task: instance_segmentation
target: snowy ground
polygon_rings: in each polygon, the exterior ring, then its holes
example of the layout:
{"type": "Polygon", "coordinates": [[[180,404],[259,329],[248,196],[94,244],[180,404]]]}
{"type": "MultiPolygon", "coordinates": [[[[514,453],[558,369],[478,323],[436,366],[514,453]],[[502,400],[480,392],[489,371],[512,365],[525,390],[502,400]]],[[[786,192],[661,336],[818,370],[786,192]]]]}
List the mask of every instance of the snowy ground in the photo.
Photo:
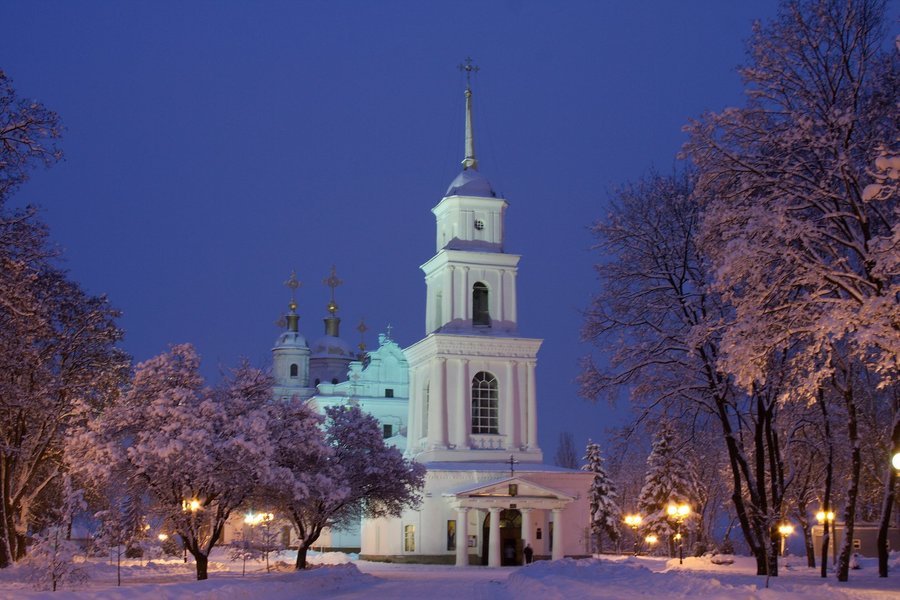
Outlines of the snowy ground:
{"type": "MultiPolygon", "coordinates": [[[[458,598],[481,600],[556,600],[653,598],[658,599],[769,599],[814,600],[846,599],[859,600],[900,598],[900,552],[892,556],[890,578],[878,578],[874,559],[862,559],[860,570],[851,572],[850,582],[840,585],[832,576],[821,580],[818,570],[807,569],[803,558],[788,557],[786,569],[765,588],[765,578],[755,576],[752,559],[738,557],[734,564],[718,566],[703,558],[688,558],[681,567],[676,559],[607,557],[587,560],[542,561],[526,567],[498,568],[384,564],[355,560],[343,554],[329,553],[310,557],[320,567],[296,574],[284,563],[270,574],[258,563],[248,563],[248,575],[241,576],[241,563],[223,560],[224,554],[214,554],[210,566],[210,580],[195,582],[193,564],[174,560],[140,564],[130,560],[123,568],[123,586],[117,588],[115,567],[102,561],[85,563],[90,580],[75,589],[67,588],[56,593],[35,591],[25,579],[27,571],[19,566],[0,571],[0,598],[105,599],[273,599],[302,598],[306,600],[326,599],[375,600],[408,597],[435,600],[458,598]]],[[[275,559],[289,563],[294,558],[286,552],[275,559]]]]}

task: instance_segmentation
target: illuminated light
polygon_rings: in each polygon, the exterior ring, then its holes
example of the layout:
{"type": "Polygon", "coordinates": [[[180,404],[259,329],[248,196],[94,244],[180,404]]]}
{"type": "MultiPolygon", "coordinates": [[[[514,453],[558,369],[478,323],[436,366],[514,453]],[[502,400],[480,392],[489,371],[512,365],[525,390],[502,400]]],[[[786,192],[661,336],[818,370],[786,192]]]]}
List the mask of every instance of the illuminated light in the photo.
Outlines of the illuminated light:
{"type": "Polygon", "coordinates": [[[900,471],[900,450],[893,455],[892,460],[892,464],[893,468],[899,471],[900,471]]]}
{"type": "Polygon", "coordinates": [[[195,512],[201,508],[201,504],[199,500],[195,499],[189,500],[183,500],[182,505],[182,510],[187,511],[195,512]]]}
{"type": "Polygon", "coordinates": [[[170,537],[168,535],[164,533],[160,533],[158,536],[159,541],[164,542],[170,537]]]}
{"type": "Polygon", "coordinates": [[[624,522],[630,527],[635,528],[639,526],[642,521],[641,515],[634,515],[630,514],[625,516],[624,522]]]}
{"type": "Polygon", "coordinates": [[[794,530],[793,526],[789,524],[783,524],[778,527],[778,532],[783,536],[788,536],[792,534],[794,530]]]}
{"type": "Polygon", "coordinates": [[[676,533],[674,537],[675,541],[683,539],[682,538],[682,534],[680,533],[676,533]]]}
{"type": "Polygon", "coordinates": [[[651,535],[646,536],[645,541],[649,544],[653,544],[657,543],[658,539],[656,535],[651,534],[651,535]]]}
{"type": "Polygon", "coordinates": [[[830,522],[834,520],[835,516],[832,511],[824,512],[826,511],[820,511],[816,514],[816,518],[821,524],[826,520],[830,522]]]}

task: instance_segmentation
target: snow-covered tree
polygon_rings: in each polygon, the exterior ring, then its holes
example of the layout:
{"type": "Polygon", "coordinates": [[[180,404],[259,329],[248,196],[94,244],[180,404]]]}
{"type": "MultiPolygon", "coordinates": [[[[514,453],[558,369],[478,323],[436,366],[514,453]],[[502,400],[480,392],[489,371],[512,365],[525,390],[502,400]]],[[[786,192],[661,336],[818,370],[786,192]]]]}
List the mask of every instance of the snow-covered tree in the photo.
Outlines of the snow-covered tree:
{"type": "Polygon", "coordinates": [[[641,525],[642,531],[655,534],[660,539],[670,539],[677,532],[667,511],[669,504],[687,504],[693,510],[681,532],[689,531],[696,509],[699,495],[698,482],[693,466],[678,449],[675,431],[669,423],[663,422],[656,434],[651,453],[647,460],[647,471],[643,487],[638,500],[638,508],[643,519],[641,525]]]}
{"type": "Polygon", "coordinates": [[[592,473],[593,477],[589,492],[590,508],[590,524],[593,552],[602,552],[604,534],[615,545],[621,537],[619,525],[622,519],[621,511],[617,502],[618,498],[614,483],[607,473],[599,444],[589,442],[586,448],[582,470],[592,473]]]}
{"type": "Polygon", "coordinates": [[[30,572],[29,577],[37,589],[56,591],[58,587],[66,585],[77,585],[84,582],[87,578],[87,574],[82,565],[75,560],[79,552],[77,544],[66,539],[65,526],[52,526],[34,536],[33,543],[30,549],[30,553],[25,563],[30,572]]]}
{"type": "MultiPolygon", "coordinates": [[[[723,333],[719,363],[746,391],[770,381],[772,356],[782,352],[786,360],[775,375],[791,379],[781,399],[812,401],[825,385],[846,403],[848,446],[858,448],[858,410],[852,385],[861,368],[878,376],[882,387],[896,381],[900,370],[900,198],[891,192],[890,181],[872,172],[872,164],[890,168],[900,134],[896,100],[900,93],[900,74],[896,52],[885,53],[884,23],[885,5],[881,0],[799,0],[783,4],[774,22],[756,26],[749,44],[750,62],[742,71],[748,96],[747,106],[707,115],[690,125],[687,152],[700,171],[696,194],[704,203],[704,234],[719,290],[735,311],[723,333]]],[[[857,452],[853,455],[844,518],[847,530],[840,557],[838,579],[847,580],[861,459],[857,452]]]]}
{"type": "Polygon", "coordinates": [[[199,357],[191,345],[175,345],[169,352],[138,365],[132,385],[121,402],[103,415],[101,437],[106,443],[96,445],[93,463],[101,472],[104,465],[111,465],[114,471],[127,474],[133,485],[151,498],[151,508],[157,517],[169,524],[196,561],[198,579],[207,579],[208,554],[220,540],[225,523],[234,511],[251,495],[266,476],[272,448],[269,438],[271,382],[269,377],[246,364],[234,370],[221,385],[213,389],[205,387],[199,371],[199,357]]]}
{"type": "Polygon", "coordinates": [[[307,552],[326,527],[339,527],[356,521],[362,517],[376,518],[387,516],[399,516],[405,508],[418,504],[426,470],[423,465],[404,459],[399,449],[385,445],[380,424],[374,417],[361,411],[358,407],[330,407],[326,409],[324,452],[315,449],[309,456],[287,454],[285,468],[314,474],[292,488],[285,488],[277,503],[291,521],[299,537],[296,569],[305,569],[307,552]],[[294,460],[301,463],[299,468],[292,466],[294,460]]]}

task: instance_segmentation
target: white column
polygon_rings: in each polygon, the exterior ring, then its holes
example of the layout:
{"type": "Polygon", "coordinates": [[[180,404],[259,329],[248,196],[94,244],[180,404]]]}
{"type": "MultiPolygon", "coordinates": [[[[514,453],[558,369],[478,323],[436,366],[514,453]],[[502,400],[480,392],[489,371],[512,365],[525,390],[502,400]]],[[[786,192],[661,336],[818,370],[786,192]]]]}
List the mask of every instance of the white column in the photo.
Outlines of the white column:
{"type": "Polygon", "coordinates": [[[537,441],[537,419],[536,392],[535,361],[527,361],[527,402],[528,410],[527,433],[527,444],[529,448],[536,448],[538,444],[537,441]]]}
{"type": "MultiPolygon", "coordinates": [[[[529,508],[522,508],[520,511],[522,515],[522,534],[523,546],[533,543],[533,532],[532,513],[533,509],[529,508]]],[[[533,544],[531,548],[534,548],[533,544]]]]}
{"type": "Polygon", "coordinates": [[[471,384],[468,366],[469,362],[467,358],[458,360],[458,386],[457,393],[454,395],[457,401],[455,422],[456,430],[455,442],[458,449],[469,449],[469,436],[470,426],[468,416],[471,412],[470,407],[470,396],[471,384]]]}
{"type": "Polygon", "coordinates": [[[497,567],[501,566],[501,545],[500,534],[499,517],[501,509],[498,507],[493,507],[489,508],[490,516],[489,551],[488,566],[493,567],[497,567]]]}
{"type": "Polygon", "coordinates": [[[557,560],[564,557],[563,546],[562,515],[562,509],[558,508],[552,509],[553,521],[553,525],[552,542],[553,540],[552,560],[557,560]]]}
{"type": "Polygon", "coordinates": [[[418,389],[416,374],[416,369],[410,369],[409,374],[409,394],[410,400],[409,405],[407,429],[407,451],[411,456],[416,449],[421,438],[421,427],[419,413],[421,409],[421,404],[424,400],[422,390],[418,389]]]}
{"type": "Polygon", "coordinates": [[[445,449],[447,444],[445,416],[446,412],[446,394],[445,375],[446,359],[442,357],[433,359],[429,396],[429,447],[445,449]]]}
{"type": "Polygon", "coordinates": [[[462,299],[462,304],[463,310],[461,319],[471,321],[473,318],[472,310],[470,306],[471,302],[472,293],[469,273],[471,269],[467,266],[463,266],[463,272],[461,289],[462,299]]]}
{"type": "MultiPolygon", "coordinates": [[[[459,310],[456,298],[456,268],[450,265],[446,271],[444,282],[444,305],[442,308],[442,314],[445,321],[451,321],[456,318],[459,310]]],[[[440,327],[444,323],[439,323],[440,327]]]]}
{"type": "Polygon", "coordinates": [[[457,510],[456,541],[456,566],[460,567],[469,565],[468,556],[468,508],[460,506],[457,510]]]}
{"type": "Polygon", "coordinates": [[[503,425],[500,432],[506,435],[506,450],[514,450],[518,444],[518,434],[515,420],[516,402],[514,375],[515,377],[514,364],[508,361],[505,366],[505,389],[502,396],[503,410],[503,425]]]}

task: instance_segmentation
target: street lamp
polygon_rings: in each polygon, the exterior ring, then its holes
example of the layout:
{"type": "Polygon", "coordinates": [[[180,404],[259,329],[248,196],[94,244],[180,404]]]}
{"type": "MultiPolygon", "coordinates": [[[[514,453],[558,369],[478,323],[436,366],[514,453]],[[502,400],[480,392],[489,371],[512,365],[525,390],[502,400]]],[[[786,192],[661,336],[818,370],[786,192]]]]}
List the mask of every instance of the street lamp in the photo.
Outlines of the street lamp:
{"type": "MultiPolygon", "coordinates": [[[[184,512],[191,512],[191,527],[194,528],[196,512],[201,509],[201,503],[198,499],[195,498],[188,500],[182,500],[182,508],[184,512]]],[[[184,563],[187,563],[187,543],[182,534],[183,554],[183,559],[184,563]]]]}
{"type": "Polygon", "coordinates": [[[786,538],[793,533],[794,529],[792,525],[785,523],[778,526],[778,531],[781,536],[781,542],[780,555],[783,556],[784,554],[786,538]]]}
{"type": "Polygon", "coordinates": [[[640,514],[630,514],[625,516],[624,522],[633,530],[634,542],[634,555],[637,556],[639,551],[639,538],[637,534],[637,530],[643,520],[640,514]]]}
{"type": "Polygon", "coordinates": [[[892,458],[891,463],[894,469],[900,472],[900,449],[893,454],[892,458]]]}
{"type": "MultiPolygon", "coordinates": [[[[833,511],[821,510],[817,512],[816,517],[817,521],[823,526],[823,536],[829,535],[829,528],[831,528],[832,548],[832,559],[833,565],[836,561],[837,547],[837,537],[833,525],[835,515],[833,511]]],[[[826,577],[826,556],[823,555],[822,560],[822,577],[826,577]]],[[[827,545],[825,548],[825,552],[827,552],[827,545]]]]}
{"type": "Polygon", "coordinates": [[[675,539],[679,544],[679,564],[683,564],[683,540],[681,532],[681,527],[683,522],[691,512],[691,509],[689,505],[685,503],[681,504],[670,503],[667,508],[667,513],[670,519],[674,519],[676,523],[677,527],[675,539]]]}
{"type": "Polygon", "coordinates": [[[652,553],[654,545],[657,543],[658,539],[656,535],[651,534],[644,537],[645,541],[648,545],[648,552],[652,553]]]}

